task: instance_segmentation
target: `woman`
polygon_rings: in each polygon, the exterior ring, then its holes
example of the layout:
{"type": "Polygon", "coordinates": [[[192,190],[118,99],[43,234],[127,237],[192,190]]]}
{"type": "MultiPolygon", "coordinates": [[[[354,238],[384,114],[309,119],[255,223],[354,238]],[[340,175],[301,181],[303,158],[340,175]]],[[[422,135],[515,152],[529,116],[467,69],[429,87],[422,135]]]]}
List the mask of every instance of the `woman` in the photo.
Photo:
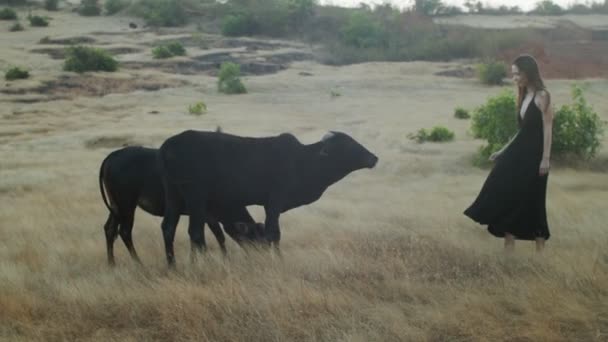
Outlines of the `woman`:
{"type": "Polygon", "coordinates": [[[535,240],[537,251],[541,251],[544,247],[545,242],[550,236],[546,215],[545,201],[550,159],[553,113],[549,94],[540,76],[538,66],[534,58],[528,55],[523,55],[516,58],[512,66],[513,79],[518,89],[517,101],[519,130],[513,139],[499,151],[490,156],[490,160],[496,162],[475,201],[464,213],[473,220],[488,227],[488,232],[497,237],[504,237],[506,250],[511,251],[514,247],[515,239],[524,240],[535,240]]]}

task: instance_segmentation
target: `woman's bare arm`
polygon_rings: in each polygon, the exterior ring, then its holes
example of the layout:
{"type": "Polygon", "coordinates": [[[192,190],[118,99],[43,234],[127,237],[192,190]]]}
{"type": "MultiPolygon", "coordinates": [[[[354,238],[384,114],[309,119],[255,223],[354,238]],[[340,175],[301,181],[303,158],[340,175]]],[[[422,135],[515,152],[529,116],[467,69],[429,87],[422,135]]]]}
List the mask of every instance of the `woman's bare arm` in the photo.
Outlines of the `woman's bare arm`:
{"type": "Polygon", "coordinates": [[[550,99],[550,94],[546,91],[542,91],[538,93],[535,101],[542,113],[543,129],[543,150],[541,162],[539,169],[539,174],[544,175],[548,173],[550,166],[550,157],[552,141],[552,130],[554,113],[550,99]]]}

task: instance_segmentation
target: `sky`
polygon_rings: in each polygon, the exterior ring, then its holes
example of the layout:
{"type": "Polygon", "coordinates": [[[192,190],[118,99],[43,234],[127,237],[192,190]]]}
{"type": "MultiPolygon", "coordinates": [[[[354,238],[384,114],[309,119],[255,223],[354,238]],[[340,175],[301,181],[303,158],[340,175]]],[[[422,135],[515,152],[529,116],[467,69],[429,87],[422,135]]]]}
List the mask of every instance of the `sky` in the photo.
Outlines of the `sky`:
{"type": "MultiPolygon", "coordinates": [[[[415,0],[320,0],[320,4],[331,4],[343,6],[358,6],[358,4],[362,2],[370,4],[375,4],[390,3],[402,7],[410,6],[415,0]]],[[[481,0],[482,3],[493,7],[497,7],[501,5],[514,6],[518,6],[524,10],[528,10],[532,9],[537,1],[535,0],[481,0]]],[[[574,3],[583,3],[590,2],[587,0],[553,0],[553,2],[558,4],[563,7],[566,7],[574,3]]],[[[462,7],[465,1],[466,0],[443,0],[442,3],[449,5],[457,5],[462,7]]]]}

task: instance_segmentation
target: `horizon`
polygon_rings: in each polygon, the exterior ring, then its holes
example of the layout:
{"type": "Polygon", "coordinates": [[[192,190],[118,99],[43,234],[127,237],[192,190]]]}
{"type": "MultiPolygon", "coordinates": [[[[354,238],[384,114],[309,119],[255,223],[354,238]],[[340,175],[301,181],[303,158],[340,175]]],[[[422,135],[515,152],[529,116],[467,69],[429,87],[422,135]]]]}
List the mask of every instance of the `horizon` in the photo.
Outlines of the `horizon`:
{"type": "MultiPolygon", "coordinates": [[[[415,0],[320,0],[320,4],[325,5],[332,5],[348,7],[358,7],[362,2],[373,6],[388,3],[400,8],[411,7],[415,0]]],[[[507,0],[485,0],[480,2],[487,6],[496,7],[503,5],[511,7],[514,6],[519,6],[522,10],[527,11],[533,9],[537,1],[515,0],[505,1],[507,0]]],[[[590,3],[589,1],[575,0],[554,0],[552,1],[562,7],[568,7],[574,4],[585,4],[590,3]]],[[[464,8],[465,0],[442,0],[443,4],[464,8]]],[[[598,3],[602,1],[594,1],[598,3]]]]}

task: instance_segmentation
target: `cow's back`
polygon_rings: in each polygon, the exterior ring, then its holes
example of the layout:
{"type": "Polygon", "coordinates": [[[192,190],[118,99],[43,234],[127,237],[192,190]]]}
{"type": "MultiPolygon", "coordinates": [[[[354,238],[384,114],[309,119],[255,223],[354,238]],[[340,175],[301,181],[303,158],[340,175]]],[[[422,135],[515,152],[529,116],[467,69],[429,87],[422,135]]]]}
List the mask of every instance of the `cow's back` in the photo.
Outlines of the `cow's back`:
{"type": "Polygon", "coordinates": [[[197,183],[215,199],[221,202],[243,205],[256,204],[262,204],[268,198],[268,192],[277,186],[286,175],[285,169],[288,168],[301,145],[297,139],[289,134],[283,134],[279,136],[258,138],[244,137],[215,132],[186,131],[170,138],[161,147],[161,156],[166,174],[170,182],[177,184],[190,184],[197,183]]]}

